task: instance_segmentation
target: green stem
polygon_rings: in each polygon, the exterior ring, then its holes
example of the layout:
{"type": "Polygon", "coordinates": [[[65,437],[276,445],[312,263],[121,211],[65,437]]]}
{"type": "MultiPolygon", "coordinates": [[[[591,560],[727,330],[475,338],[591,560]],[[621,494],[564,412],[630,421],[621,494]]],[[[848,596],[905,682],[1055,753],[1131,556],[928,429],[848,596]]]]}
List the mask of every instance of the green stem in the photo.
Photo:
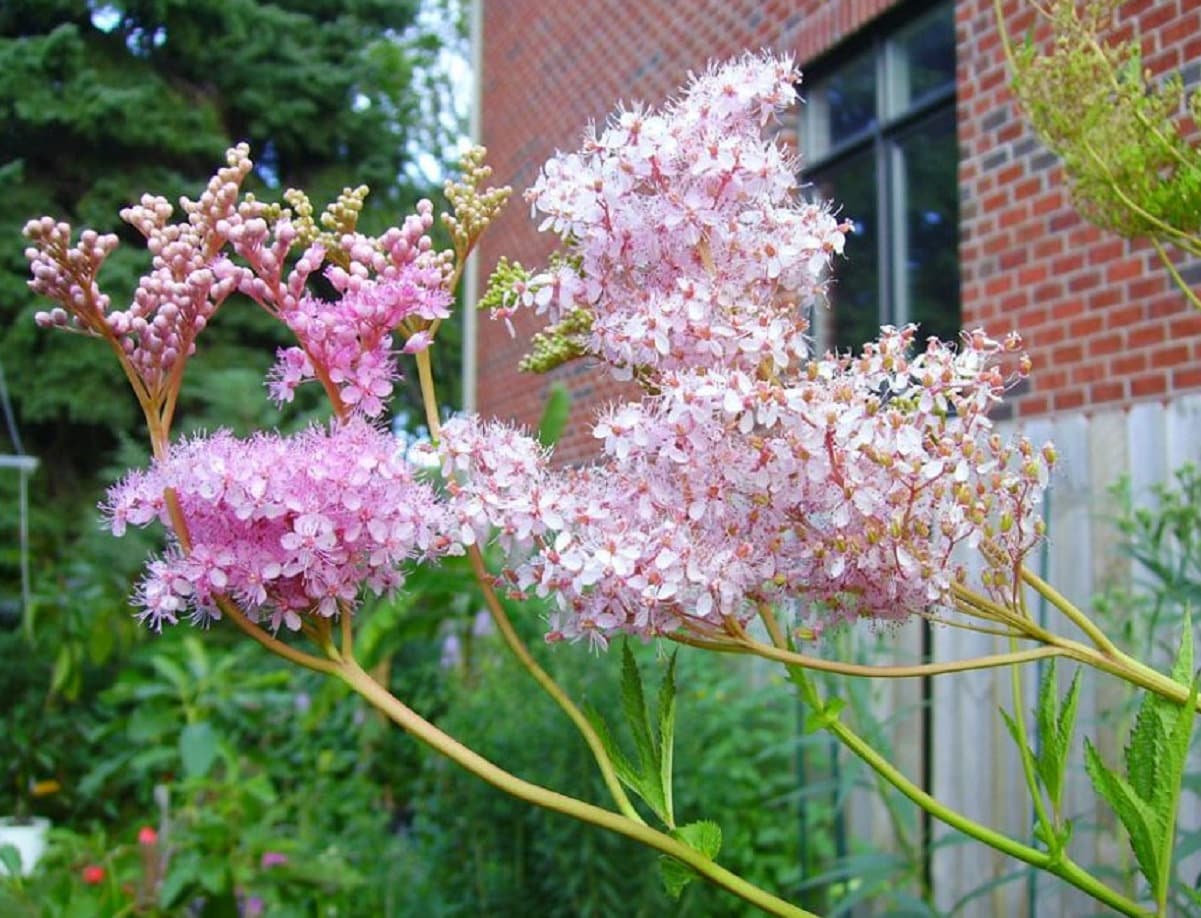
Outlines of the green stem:
{"type": "Polygon", "coordinates": [[[797,653],[748,638],[737,643],[749,653],[782,663],[796,665],[806,669],[867,678],[909,678],[999,667],[1023,663],[1045,658],[1068,655],[1065,650],[1055,647],[1043,647],[940,663],[888,666],[848,663],[797,653]]]}
{"type": "Polygon", "coordinates": [[[486,604],[492,618],[509,649],[531,676],[572,721],[593,754],[605,784],[619,809],[628,819],[645,824],[623,789],[612,762],[598,734],[586,717],[557,683],[534,659],[513,626],[493,588],[479,547],[473,545],[467,550],[476,580],[483,592],[486,604]]]}
{"type": "MultiPolygon", "coordinates": [[[[1087,615],[1045,581],[1023,567],[1021,573],[1024,580],[1049,601],[1092,640],[1096,647],[1091,647],[1037,628],[1029,628],[1028,635],[1060,649],[1062,654],[1110,674],[1181,705],[1188,705],[1191,697],[1189,687],[1181,684],[1125,653],[1113,644],[1087,615]]],[[[1194,704],[1201,712],[1201,700],[1194,704]]]]}
{"type": "Polygon", "coordinates": [[[1173,240],[1174,244],[1190,254],[1201,255],[1201,245],[1193,234],[1174,226],[1148,211],[1128,196],[1119,183],[1112,170],[1092,145],[1082,140],[1083,148],[1094,162],[1104,173],[1111,191],[1130,211],[1149,223],[1157,230],[1173,240]]]}
{"type": "Polygon", "coordinates": [[[1185,281],[1178,271],[1158,239],[1152,236],[1151,241],[1161,261],[1168,271],[1174,282],[1194,307],[1201,309],[1201,299],[1196,295],[1185,281]]]}
{"type": "MultiPolygon", "coordinates": [[[[1013,722],[1016,729],[1020,757],[1022,762],[1024,777],[1032,798],[1037,818],[1046,831],[1047,838],[1051,838],[1054,825],[1048,814],[1042,792],[1037,780],[1035,765],[1027,737],[1025,708],[1022,688],[1020,666],[1014,665],[1011,669],[1011,684],[1014,709],[1013,722]]],[[[1011,640],[1011,646],[1015,643],[1011,640]]]]}
{"type": "MultiPolygon", "coordinates": [[[[911,781],[867,742],[834,715],[824,722],[825,728],[880,776],[911,801],[944,823],[993,848],[1030,865],[1058,876],[1119,912],[1137,918],[1148,915],[1136,903],[1107,887],[1064,855],[1053,859],[1049,854],[1019,842],[971,819],[945,805],[911,781]]],[[[795,664],[785,664],[790,676],[814,711],[821,711],[825,706],[812,679],[803,667],[795,664]]],[[[761,615],[775,643],[787,645],[787,639],[772,616],[761,607],[761,615]]]]}
{"type": "Polygon", "coordinates": [[[1046,853],[1020,843],[949,808],[911,782],[900,772],[844,724],[835,720],[827,728],[867,764],[913,802],[941,821],[967,835],[1019,860],[1058,876],[1119,912],[1132,916],[1142,916],[1146,914],[1135,902],[1110,889],[1067,858],[1055,861],[1046,853]]]}
{"type": "MultiPolygon", "coordinates": [[[[623,789],[611,759],[595,729],[582,712],[548,673],[537,664],[512,625],[494,589],[480,549],[475,544],[467,549],[475,578],[483,594],[489,613],[509,649],[530,675],[572,722],[590,749],[601,773],[604,782],[619,809],[628,819],[640,823],[644,822],[623,789]]],[[[430,357],[428,349],[415,354],[427,425],[432,440],[436,443],[440,436],[440,425],[437,408],[437,401],[430,357]]]]}
{"type": "Polygon", "coordinates": [[[633,821],[622,815],[573,798],[516,777],[462,744],[418,715],[376,682],[355,661],[345,661],[337,667],[336,676],[397,724],[426,745],[500,790],[528,803],[604,828],[632,839],[679,860],[716,885],[771,914],[796,918],[817,918],[812,914],[756,887],[670,835],[633,821]]]}
{"type": "Polygon", "coordinates": [[[1041,595],[1054,605],[1058,610],[1090,638],[1101,652],[1111,657],[1119,655],[1120,651],[1096,625],[1079,609],[1047,582],[1024,566],[1020,568],[1021,578],[1041,595]]]}
{"type": "Polygon", "coordinates": [[[429,350],[418,351],[415,357],[427,426],[431,439],[436,445],[439,440],[441,429],[429,350]]]}

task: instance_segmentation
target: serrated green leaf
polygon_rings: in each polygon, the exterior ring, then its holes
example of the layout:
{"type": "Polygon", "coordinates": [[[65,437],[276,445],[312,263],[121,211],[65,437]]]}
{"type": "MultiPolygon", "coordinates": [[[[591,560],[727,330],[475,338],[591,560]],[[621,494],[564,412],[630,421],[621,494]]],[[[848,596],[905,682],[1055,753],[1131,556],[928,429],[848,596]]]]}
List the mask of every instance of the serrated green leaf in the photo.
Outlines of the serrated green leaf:
{"type": "Polygon", "coordinates": [[[621,702],[624,715],[634,741],[639,760],[644,766],[651,765],[656,767],[647,770],[657,770],[658,757],[650,725],[649,711],[645,699],[640,671],[627,641],[622,644],[621,702]]]}
{"type": "Polygon", "coordinates": [[[1000,713],[1012,739],[1019,748],[1019,752],[1025,755],[1029,753],[1028,748],[1023,746],[1020,738],[1020,734],[1016,722],[1010,714],[1002,708],[998,708],[1000,713]]]}
{"type": "Polygon", "coordinates": [[[674,675],[677,651],[673,651],[660,687],[658,702],[659,735],[658,740],[659,762],[659,775],[664,803],[665,823],[669,828],[675,828],[673,788],[674,748],[674,732],[676,688],[674,675]]]}
{"type": "Polygon", "coordinates": [[[621,688],[622,709],[634,741],[637,757],[636,785],[631,785],[665,825],[670,825],[667,804],[660,778],[660,750],[651,727],[650,713],[646,701],[639,669],[627,642],[624,642],[621,688]]]}
{"type": "Polygon", "coordinates": [[[1056,660],[1052,657],[1044,669],[1039,686],[1038,699],[1036,711],[1039,736],[1044,749],[1049,741],[1053,743],[1056,732],[1058,689],[1056,675],[1056,660]]]}
{"type": "Polygon", "coordinates": [[[660,874],[665,890],[669,897],[675,900],[679,899],[685,887],[695,878],[696,874],[690,867],[664,854],[659,860],[660,874]]]}
{"type": "MultiPolygon", "coordinates": [[[[1196,714],[1198,683],[1195,677],[1191,685],[1188,703],[1176,707],[1168,738],[1165,760],[1160,767],[1160,780],[1151,802],[1152,811],[1162,828],[1162,834],[1159,840],[1159,861],[1165,868],[1152,887],[1157,902],[1161,907],[1165,903],[1171,881],[1172,854],[1175,838],[1177,812],[1196,714]]],[[[1191,661],[1191,626],[1186,612],[1185,625],[1187,638],[1182,639],[1181,657],[1185,656],[1184,645],[1190,645],[1189,657],[1191,661]]]]}
{"type": "Polygon", "coordinates": [[[1048,798],[1055,812],[1059,812],[1066,783],[1066,770],[1078,704],[1080,683],[1080,669],[1075,672],[1062,707],[1058,707],[1054,660],[1046,672],[1041,686],[1038,713],[1040,736],[1040,746],[1036,761],[1036,768],[1046,790],[1048,798]]]}
{"type": "Polygon", "coordinates": [[[1157,887],[1161,871],[1158,842],[1162,834],[1162,826],[1157,823],[1156,817],[1148,803],[1141,798],[1129,782],[1108,768],[1091,742],[1085,739],[1085,768],[1098,794],[1109,803],[1126,830],[1140,870],[1153,888],[1157,887]]]}
{"type": "Polygon", "coordinates": [[[615,772],[621,783],[641,796],[640,780],[637,772],[613,737],[603,716],[590,704],[584,704],[583,709],[584,713],[593,726],[614,767],[615,772]]]}
{"type": "MultiPolygon", "coordinates": [[[[721,847],[722,837],[721,829],[715,822],[705,820],[692,823],[674,829],[671,833],[673,837],[703,854],[710,859],[715,858],[721,847]]],[[[666,891],[671,898],[678,899],[684,888],[698,875],[692,868],[669,856],[661,856],[660,861],[660,873],[666,891]]]]}
{"type": "Polygon", "coordinates": [[[1181,685],[1191,685],[1194,680],[1194,658],[1193,631],[1191,623],[1191,610],[1186,606],[1184,610],[1181,639],[1176,659],[1171,672],[1172,679],[1181,685]]]}
{"type": "Polygon", "coordinates": [[[678,839],[711,859],[715,859],[720,850],[722,842],[722,830],[718,824],[710,820],[701,820],[678,827],[671,834],[678,839]]]}
{"type": "Polygon", "coordinates": [[[1172,705],[1153,693],[1146,692],[1136,715],[1135,724],[1125,751],[1127,777],[1131,785],[1141,799],[1149,802],[1154,796],[1158,782],[1158,776],[1167,753],[1170,710],[1172,705]]]}

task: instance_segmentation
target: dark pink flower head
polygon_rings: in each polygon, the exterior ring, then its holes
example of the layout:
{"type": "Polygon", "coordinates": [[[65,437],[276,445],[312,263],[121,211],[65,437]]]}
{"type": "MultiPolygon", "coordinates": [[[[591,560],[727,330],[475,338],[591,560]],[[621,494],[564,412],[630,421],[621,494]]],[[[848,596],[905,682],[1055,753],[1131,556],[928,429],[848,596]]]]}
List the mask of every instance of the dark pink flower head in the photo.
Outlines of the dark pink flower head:
{"type": "Polygon", "coordinates": [[[377,594],[394,589],[404,581],[399,566],[411,559],[433,558],[448,551],[445,511],[428,485],[415,479],[394,438],[360,419],[325,430],[313,428],[290,437],[262,433],[244,441],[224,432],[183,442],[145,471],[132,473],[111,489],[104,510],[114,534],[120,535],[127,525],[144,525],[156,518],[168,523],[163,492],[174,489],[188,527],[192,550],[185,553],[177,544],[149,565],[135,597],[143,619],[156,629],[187,614],[196,620],[220,617],[214,599],[229,594],[255,620],[296,630],[305,614],[331,617],[355,607],[363,588],[377,594]]]}
{"type": "Polygon", "coordinates": [[[518,298],[557,321],[571,308],[583,306],[593,315],[587,346],[624,378],[692,368],[725,367],[749,370],[794,366],[808,357],[804,310],[821,290],[830,255],[842,251],[845,228],[823,207],[798,200],[795,159],[762,134],[765,123],[796,100],[794,85],[799,77],[788,58],[748,56],[712,69],[692,81],[680,98],[660,112],[635,106],[618,112],[600,133],[589,133],[580,151],[551,158],[526,198],[546,216],[541,226],[560,235],[573,258],[529,281],[518,298]]]}
{"type": "Polygon", "coordinates": [[[341,298],[331,303],[306,294],[282,317],[296,337],[301,347],[282,350],[268,380],[272,397],[279,402],[290,402],[297,384],[320,373],[335,385],[345,406],[368,417],[379,417],[399,375],[393,339],[394,330],[411,317],[429,322],[449,315],[450,296],[442,286],[440,276],[411,266],[377,279],[347,284],[341,298]]]}
{"type": "MultiPolygon", "coordinates": [[[[728,616],[744,622],[756,614],[756,603],[801,599],[818,609],[819,622],[862,617],[893,621],[944,603],[953,583],[966,575],[956,548],[987,543],[1000,550],[1011,572],[1042,536],[1036,509],[1055,455],[1020,438],[1007,442],[996,434],[985,412],[1000,398],[1006,381],[996,362],[1008,347],[975,332],[958,351],[932,339],[922,353],[910,358],[914,329],[888,329],[858,357],[827,355],[784,382],[740,371],[664,373],[657,396],[611,408],[593,430],[604,446],[604,458],[592,467],[555,471],[531,439],[506,428],[462,419],[446,425],[441,449],[447,471],[463,473],[450,502],[467,539],[495,530],[511,559],[507,579],[519,590],[555,596],[559,611],[552,624],[552,637],[604,642],[615,633],[659,634],[721,628],[728,616]]],[[[1004,588],[1002,579],[990,575],[986,587],[1004,588]]]]}

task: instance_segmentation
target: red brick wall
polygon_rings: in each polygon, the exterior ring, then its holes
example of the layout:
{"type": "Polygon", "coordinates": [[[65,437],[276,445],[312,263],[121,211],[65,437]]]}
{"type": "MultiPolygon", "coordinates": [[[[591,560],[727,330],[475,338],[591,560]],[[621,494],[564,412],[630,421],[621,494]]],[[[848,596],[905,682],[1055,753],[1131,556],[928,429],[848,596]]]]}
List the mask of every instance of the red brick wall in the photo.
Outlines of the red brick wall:
{"type": "MultiPolygon", "coordinates": [[[[1201,315],[1174,286],[1149,243],[1132,244],[1085,223],[1074,210],[1057,161],[1034,140],[1018,118],[1007,85],[1004,56],[995,23],[993,0],[962,0],[957,4],[958,112],[961,153],[960,169],[962,293],[965,322],[1002,330],[1011,324],[1023,332],[1035,363],[1030,392],[1018,402],[1018,414],[1026,416],[1170,396],[1180,391],[1201,388],[1201,315]]],[[[1186,79],[1195,85],[1201,72],[1201,6],[1193,0],[1133,0],[1119,10],[1119,23],[1141,37],[1144,63],[1156,74],[1184,68],[1186,79]]],[[[1004,0],[1008,33],[1022,40],[1036,20],[1025,0],[1004,0]]],[[[1201,283],[1201,263],[1180,264],[1195,288],[1201,283]]]]}
{"type": "MultiPolygon", "coordinates": [[[[960,0],[956,3],[960,163],[962,291],[965,325],[981,324],[999,333],[1017,326],[1027,338],[1036,365],[1030,391],[1017,404],[1022,416],[1151,397],[1162,398],[1182,389],[1201,387],[1201,318],[1173,287],[1148,246],[1127,244],[1083,223],[1072,209],[1057,164],[1027,133],[1012,105],[991,0],[960,0]]],[[[482,135],[499,181],[512,184],[518,194],[534,180],[540,166],[555,149],[574,149],[588,120],[603,120],[621,98],[657,103],[707,62],[759,47],[794,53],[802,67],[898,3],[894,0],[643,0],[572,0],[484,0],[482,135]]],[[[560,446],[560,455],[572,460],[592,451],[586,420],[592,407],[618,392],[604,374],[577,363],[552,377],[518,374],[514,368],[536,323],[523,315],[512,340],[502,326],[481,316],[478,356],[480,412],[535,425],[552,378],[565,379],[575,395],[574,422],[560,446]]],[[[1133,0],[1122,12],[1135,17],[1148,65],[1159,71],[1201,60],[1201,6],[1193,0],[1133,0]]],[[[518,199],[490,232],[481,251],[484,278],[501,253],[531,266],[540,266],[554,239],[537,234],[527,208],[518,199]]],[[[1025,36],[1033,15],[1024,0],[1004,0],[1011,35],[1025,36]]]]}

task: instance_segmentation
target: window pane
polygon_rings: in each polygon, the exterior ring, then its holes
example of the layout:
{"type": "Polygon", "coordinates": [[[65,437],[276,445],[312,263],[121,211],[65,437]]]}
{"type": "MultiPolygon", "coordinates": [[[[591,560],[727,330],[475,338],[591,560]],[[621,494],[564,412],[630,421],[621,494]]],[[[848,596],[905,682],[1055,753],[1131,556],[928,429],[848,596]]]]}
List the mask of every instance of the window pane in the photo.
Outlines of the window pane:
{"type": "Polygon", "coordinates": [[[879,329],[879,277],[878,252],[879,228],[874,151],[870,149],[840,161],[813,177],[819,198],[836,202],[839,215],[852,223],[853,231],[846,244],[844,257],[836,259],[833,265],[834,278],[829,287],[829,312],[815,317],[815,322],[825,332],[821,337],[827,345],[843,350],[850,348],[858,350],[865,341],[876,339],[879,329]]]}
{"type": "Polygon", "coordinates": [[[957,150],[954,111],[948,109],[924,121],[898,140],[903,160],[904,211],[902,216],[905,245],[903,268],[904,299],[907,303],[907,320],[920,323],[919,338],[935,335],[943,339],[956,340],[961,326],[959,288],[957,150]]]}
{"type": "Polygon", "coordinates": [[[876,86],[874,58],[865,53],[815,84],[811,92],[803,95],[807,100],[805,119],[807,129],[806,150],[810,158],[818,156],[876,123],[876,86]]]}
{"type": "Polygon", "coordinates": [[[901,31],[888,44],[889,116],[899,116],[916,101],[938,89],[955,85],[955,36],[953,5],[945,4],[934,9],[901,31]]]}

